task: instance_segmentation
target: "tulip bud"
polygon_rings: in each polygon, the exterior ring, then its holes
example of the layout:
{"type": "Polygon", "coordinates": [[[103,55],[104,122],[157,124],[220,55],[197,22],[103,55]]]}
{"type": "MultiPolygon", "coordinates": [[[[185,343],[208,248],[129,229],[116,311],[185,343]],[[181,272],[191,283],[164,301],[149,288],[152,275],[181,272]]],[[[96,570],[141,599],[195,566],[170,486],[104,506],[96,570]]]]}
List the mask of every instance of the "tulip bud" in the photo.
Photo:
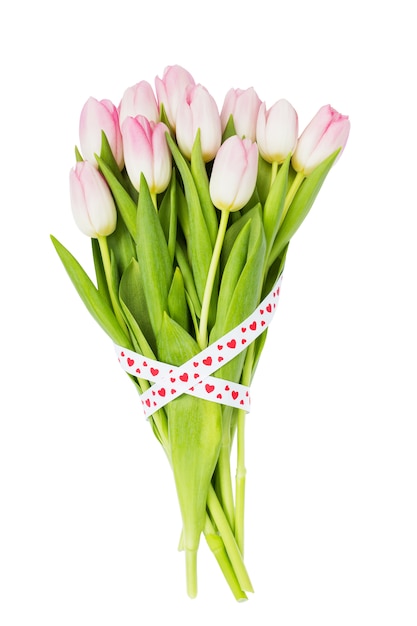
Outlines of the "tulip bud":
{"type": "Polygon", "coordinates": [[[139,191],[141,174],[145,177],[151,194],[157,194],[163,192],[168,186],[172,171],[172,157],[166,140],[167,126],[161,122],[156,123],[141,116],[134,117],[127,117],[122,125],[122,132],[126,169],[133,186],[139,191]]]}
{"type": "Polygon", "coordinates": [[[183,154],[189,159],[191,154],[198,129],[200,132],[200,140],[203,159],[206,163],[212,160],[220,147],[222,134],[220,117],[216,102],[204,86],[197,85],[192,87],[188,87],[184,96],[178,107],[177,116],[176,136],[178,145],[183,154]]]}
{"type": "Polygon", "coordinates": [[[126,89],[119,104],[119,121],[120,127],[127,116],[134,117],[141,115],[145,117],[150,121],[159,122],[159,111],[155,95],[151,86],[148,82],[144,80],[126,89]]]}
{"type": "Polygon", "coordinates": [[[350,129],[350,122],[347,116],[342,115],[329,105],[324,105],[318,112],[305,129],[298,140],[297,145],[292,160],[292,165],[297,172],[303,172],[306,177],[321,163],[338,149],[340,148],[339,158],[347,142],[350,129]]]}
{"type": "Polygon", "coordinates": [[[234,134],[222,144],[214,160],[209,186],[212,202],[219,210],[236,211],[246,205],[253,193],[256,185],[258,164],[258,146],[249,139],[242,139],[234,134]]]}
{"type": "Polygon", "coordinates": [[[179,103],[183,98],[186,88],[191,85],[195,85],[194,79],[188,71],[178,65],[166,67],[162,79],[158,77],[155,78],[155,85],[159,107],[163,106],[169,122],[175,132],[177,113],[179,103]]]}
{"type": "Polygon", "coordinates": [[[261,102],[253,87],[244,90],[238,89],[230,89],[226,95],[221,112],[222,133],[224,131],[231,115],[232,115],[235,129],[238,136],[248,138],[255,142],[257,117],[261,102]]]}
{"type": "Polygon", "coordinates": [[[84,159],[88,161],[97,167],[97,163],[94,154],[100,155],[102,140],[102,131],[104,132],[108,141],[116,162],[120,170],[123,168],[123,149],[119,123],[119,118],[117,109],[113,103],[107,99],[99,101],[94,98],[90,97],[84,105],[80,115],[79,132],[81,153],[84,159]]]}
{"type": "Polygon", "coordinates": [[[69,181],[70,185],[70,198],[72,211],[76,224],[83,233],[92,238],[96,238],[109,235],[116,229],[117,213],[113,198],[105,180],[96,168],[88,161],[76,162],[75,168],[71,169],[69,181]]]}
{"type": "Polygon", "coordinates": [[[282,163],[290,153],[294,151],[296,145],[298,134],[298,117],[296,112],[292,105],[285,99],[280,99],[267,111],[265,103],[261,104],[258,114],[256,132],[256,138],[261,156],[269,163],[282,163]]]}

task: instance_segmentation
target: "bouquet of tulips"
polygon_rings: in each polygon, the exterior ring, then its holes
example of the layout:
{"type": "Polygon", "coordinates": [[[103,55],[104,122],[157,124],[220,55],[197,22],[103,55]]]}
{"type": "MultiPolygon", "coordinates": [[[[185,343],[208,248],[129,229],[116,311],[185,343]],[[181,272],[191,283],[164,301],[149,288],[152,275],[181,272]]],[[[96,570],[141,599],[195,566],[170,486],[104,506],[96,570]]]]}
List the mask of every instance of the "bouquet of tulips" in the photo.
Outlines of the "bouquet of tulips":
{"type": "Polygon", "coordinates": [[[90,313],[113,341],[119,362],[139,392],[142,408],[172,467],[182,519],[180,547],[185,553],[187,592],[191,598],[197,595],[197,554],[202,533],[236,599],[244,600],[253,589],[244,561],[245,441],[245,417],[249,409],[249,390],[278,299],[288,244],[309,211],[326,176],[344,148],[349,134],[350,121],[330,106],[323,106],[299,136],[297,112],[287,100],[280,99],[268,110],[253,88],[229,90],[220,111],[209,91],[180,66],[170,66],[155,81],[155,89],[145,80],[125,90],[118,107],[108,100],[87,99],[80,116],[80,147],[76,149],[76,163],[70,174],[70,202],[77,226],[91,239],[95,273],[94,282],[67,249],[53,236],[52,242],[75,287],[90,313]],[[231,456],[236,444],[236,483],[231,479],[231,456]]]}

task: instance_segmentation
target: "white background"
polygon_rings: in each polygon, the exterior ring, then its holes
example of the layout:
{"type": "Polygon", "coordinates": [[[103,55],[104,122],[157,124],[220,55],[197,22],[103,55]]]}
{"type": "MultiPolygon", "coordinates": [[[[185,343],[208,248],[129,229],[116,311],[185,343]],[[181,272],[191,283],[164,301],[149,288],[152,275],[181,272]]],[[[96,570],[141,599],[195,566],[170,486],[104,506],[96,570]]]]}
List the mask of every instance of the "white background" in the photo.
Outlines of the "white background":
{"type": "Polygon", "coordinates": [[[177,1],[93,3],[88,0],[59,3],[43,1],[14,3],[1,11],[1,303],[0,544],[0,623],[4,626],[127,626],[181,621],[184,626],[218,624],[305,626],[417,626],[416,387],[416,155],[415,36],[411,2],[362,2],[342,4],[323,0],[306,2],[177,1]],[[247,422],[247,510],[246,561],[256,592],[245,604],[236,604],[203,540],[199,560],[199,597],[192,601],[185,594],[183,555],[177,551],[180,521],[171,473],[141,410],[135,390],[117,363],[111,343],[83,308],[53,249],[48,234],[56,235],[91,272],[90,244],[73,224],[68,199],[68,175],[78,137],[78,115],[87,97],[109,98],[117,104],[125,88],[143,79],[152,82],[165,65],[181,64],[214,95],[220,107],[227,89],[253,86],[268,106],[284,96],[298,109],[301,130],[321,105],[329,103],[351,118],[352,131],[345,153],[331,172],[311,212],[290,246],[279,308],[252,391],[253,407],[247,422]]]}

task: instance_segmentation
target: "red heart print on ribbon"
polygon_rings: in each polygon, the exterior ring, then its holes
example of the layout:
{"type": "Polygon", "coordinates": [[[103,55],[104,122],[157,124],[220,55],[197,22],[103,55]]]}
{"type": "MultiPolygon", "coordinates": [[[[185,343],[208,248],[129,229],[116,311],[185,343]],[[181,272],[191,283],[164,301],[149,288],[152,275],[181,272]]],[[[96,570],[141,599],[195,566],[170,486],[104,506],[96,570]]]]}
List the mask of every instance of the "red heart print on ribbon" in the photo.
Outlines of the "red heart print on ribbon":
{"type": "Polygon", "coordinates": [[[135,376],[155,383],[141,395],[142,406],[146,419],[175,398],[185,393],[244,410],[248,413],[250,405],[249,388],[244,385],[209,376],[240,353],[263,332],[271,322],[277,307],[282,279],[282,274],[271,291],[252,314],[239,325],[184,364],[178,367],[147,358],[121,346],[114,346],[123,370],[135,376]]]}
{"type": "MultiPolygon", "coordinates": [[[[156,383],[161,383],[158,387],[155,383],[146,393],[141,396],[145,416],[148,417],[163,405],[181,394],[180,390],[184,384],[188,383],[186,392],[197,397],[232,406],[248,411],[250,402],[249,387],[209,376],[195,382],[194,376],[201,376],[195,372],[192,377],[187,371],[183,372],[184,366],[180,368],[175,366],[148,358],[123,347],[115,346],[120,364],[125,371],[134,376],[156,383]]],[[[194,367],[198,367],[199,363],[195,362],[194,367]]]]}

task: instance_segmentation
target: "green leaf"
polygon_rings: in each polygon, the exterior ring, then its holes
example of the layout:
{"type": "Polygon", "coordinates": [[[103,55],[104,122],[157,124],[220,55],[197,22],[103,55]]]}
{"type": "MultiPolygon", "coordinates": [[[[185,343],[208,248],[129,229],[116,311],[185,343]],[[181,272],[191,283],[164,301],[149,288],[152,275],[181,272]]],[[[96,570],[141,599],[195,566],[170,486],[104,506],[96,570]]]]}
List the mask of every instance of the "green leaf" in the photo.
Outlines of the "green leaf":
{"type": "MultiPolygon", "coordinates": [[[[176,204],[178,221],[183,235],[184,235],[184,241],[188,241],[190,233],[190,227],[187,202],[183,191],[179,184],[177,184],[176,204]]],[[[177,237],[178,239],[180,236],[180,232],[177,237]]]]}
{"type": "Polygon", "coordinates": [[[243,270],[247,259],[249,241],[252,224],[252,220],[250,219],[245,221],[243,226],[238,233],[234,241],[223,272],[222,277],[217,305],[217,311],[216,322],[210,337],[211,344],[226,332],[226,319],[230,306],[230,301],[243,270]]]}
{"type": "Polygon", "coordinates": [[[168,250],[171,261],[173,264],[175,253],[177,230],[177,189],[175,168],[173,168],[172,174],[169,186],[162,198],[159,208],[159,217],[168,245],[168,250]]]}
{"type": "Polygon", "coordinates": [[[96,157],[100,168],[100,170],[107,182],[113,195],[116,205],[127,228],[134,241],[136,241],[136,214],[137,208],[135,202],[109,167],[100,157],[96,157]]]}
{"type": "Polygon", "coordinates": [[[272,289],[279,277],[282,273],[284,269],[289,243],[288,243],[274,262],[269,268],[264,281],[263,289],[261,299],[267,296],[272,289]]]}
{"type": "Polygon", "coordinates": [[[181,176],[183,182],[185,195],[187,203],[189,230],[186,236],[188,255],[194,278],[195,287],[201,303],[202,301],[213,248],[201,206],[198,192],[188,164],[183,157],[173,139],[167,133],[167,141],[171,150],[172,154],[181,176]]]}
{"type": "Polygon", "coordinates": [[[222,142],[223,144],[225,140],[234,135],[236,135],[236,132],[234,124],[233,116],[231,115],[230,115],[222,136],[222,142]]]}
{"type": "Polygon", "coordinates": [[[162,321],[163,312],[167,310],[167,299],[172,280],[173,269],[168,249],[168,245],[156,210],[152,200],[146,180],[142,173],[141,177],[137,217],[137,257],[141,273],[146,300],[153,332],[157,337],[162,321]]]}
{"type": "MultiPolygon", "coordinates": [[[[275,284],[278,278],[283,272],[289,243],[287,245],[270,269],[264,284],[261,300],[268,295],[275,284]]],[[[267,338],[268,328],[255,340],[255,345],[253,357],[253,361],[251,371],[252,379],[253,377],[267,338]]]]}
{"type": "Polygon", "coordinates": [[[133,346],[135,351],[144,356],[155,359],[156,357],[151,347],[148,343],[141,329],[132,313],[123,301],[121,299],[121,307],[123,312],[124,318],[129,329],[132,339],[133,346]]]}
{"type": "Polygon", "coordinates": [[[181,242],[177,240],[176,251],[176,259],[182,275],[186,291],[192,304],[192,308],[197,317],[201,317],[201,306],[195,286],[191,268],[185,251],[181,242]]]}
{"type": "Polygon", "coordinates": [[[112,172],[115,177],[123,185],[123,179],[109,143],[107,137],[102,130],[101,135],[102,142],[101,143],[100,160],[105,163],[112,172]]]}
{"type": "Polygon", "coordinates": [[[174,273],[174,276],[168,296],[168,310],[171,318],[181,326],[189,333],[191,326],[190,321],[190,314],[188,308],[184,283],[180,269],[177,267],[174,273]]]}
{"type": "MultiPolygon", "coordinates": [[[[260,204],[258,204],[248,211],[240,215],[239,214],[239,218],[234,220],[228,228],[226,232],[225,238],[223,243],[221,257],[221,265],[223,268],[226,263],[229,256],[231,250],[238,235],[243,228],[247,222],[251,220],[255,212],[259,212],[262,208],[260,204]]],[[[230,215],[234,216],[235,212],[230,215]]]]}
{"type": "Polygon", "coordinates": [[[119,219],[115,230],[111,235],[107,237],[108,244],[110,251],[114,256],[117,268],[119,273],[122,274],[130,263],[131,259],[136,257],[136,248],[135,243],[123,220],[119,219]]]}
{"type": "Polygon", "coordinates": [[[337,151],[320,164],[302,183],[291,204],[279,230],[275,241],[273,245],[269,261],[269,266],[275,261],[303,222],[311,208],[325,179],[331,168],[337,156],[339,149],[337,151]]]}
{"type": "Polygon", "coordinates": [[[113,296],[112,300],[113,308],[117,307],[119,313],[121,313],[120,308],[119,295],[118,293],[120,276],[117,265],[114,253],[111,249],[110,252],[110,261],[111,281],[110,285],[108,285],[111,297],[113,296]]]}
{"type": "Polygon", "coordinates": [[[211,199],[209,188],[209,179],[207,174],[206,165],[203,159],[201,147],[200,134],[199,129],[192,149],[191,158],[191,171],[196,187],[200,201],[202,211],[207,227],[213,248],[215,243],[218,229],[218,215],[211,199]]]}
{"type": "MultiPolygon", "coordinates": [[[[233,329],[254,311],[260,300],[264,267],[266,247],[265,235],[262,222],[261,210],[259,206],[237,237],[226,264],[220,288],[216,322],[210,337],[210,344],[233,329]]],[[[245,350],[217,372],[216,376],[239,382],[246,352],[245,350]]]]}
{"type": "Polygon", "coordinates": [[[111,300],[108,287],[103,264],[102,259],[100,247],[97,239],[93,238],[91,240],[93,258],[95,270],[97,285],[98,290],[100,294],[107,302],[110,308],[112,307],[111,300]]]}
{"type": "Polygon", "coordinates": [[[284,207],[288,184],[288,174],[291,156],[289,155],[280,168],[267,196],[264,204],[263,217],[263,221],[267,244],[267,251],[269,252],[274,242],[279,226],[284,207]]]}
{"type": "MultiPolygon", "coordinates": [[[[156,342],[150,319],[140,267],[136,259],[132,259],[129,265],[124,272],[120,281],[119,292],[119,297],[124,311],[127,308],[134,319],[140,330],[140,335],[146,339],[146,343],[150,346],[154,353],[156,350],[156,342]]],[[[128,319],[129,326],[132,326],[135,336],[139,336],[134,325],[130,324],[128,319]]],[[[146,347],[141,340],[141,349],[143,354],[146,347]]],[[[151,356],[149,353],[145,356],[151,356]]]]}
{"type": "Polygon", "coordinates": [[[84,270],[78,262],[73,256],[55,237],[51,235],[51,240],[72,282],[78,293],[88,310],[95,320],[116,344],[129,348],[130,346],[130,340],[118,324],[116,317],[105,298],[103,298],[84,270]]]}
{"type": "Polygon", "coordinates": [[[272,166],[270,163],[263,159],[261,155],[259,155],[258,160],[258,171],[257,178],[256,187],[261,204],[264,205],[270,189],[271,183],[271,176],[272,166]]]}
{"type": "Polygon", "coordinates": [[[167,116],[163,103],[161,103],[160,106],[160,121],[164,123],[168,128],[171,133],[174,133],[174,131],[167,116]]]}
{"type": "Polygon", "coordinates": [[[75,146],[75,156],[76,162],[82,162],[84,160],[77,146],[75,146]]]}

